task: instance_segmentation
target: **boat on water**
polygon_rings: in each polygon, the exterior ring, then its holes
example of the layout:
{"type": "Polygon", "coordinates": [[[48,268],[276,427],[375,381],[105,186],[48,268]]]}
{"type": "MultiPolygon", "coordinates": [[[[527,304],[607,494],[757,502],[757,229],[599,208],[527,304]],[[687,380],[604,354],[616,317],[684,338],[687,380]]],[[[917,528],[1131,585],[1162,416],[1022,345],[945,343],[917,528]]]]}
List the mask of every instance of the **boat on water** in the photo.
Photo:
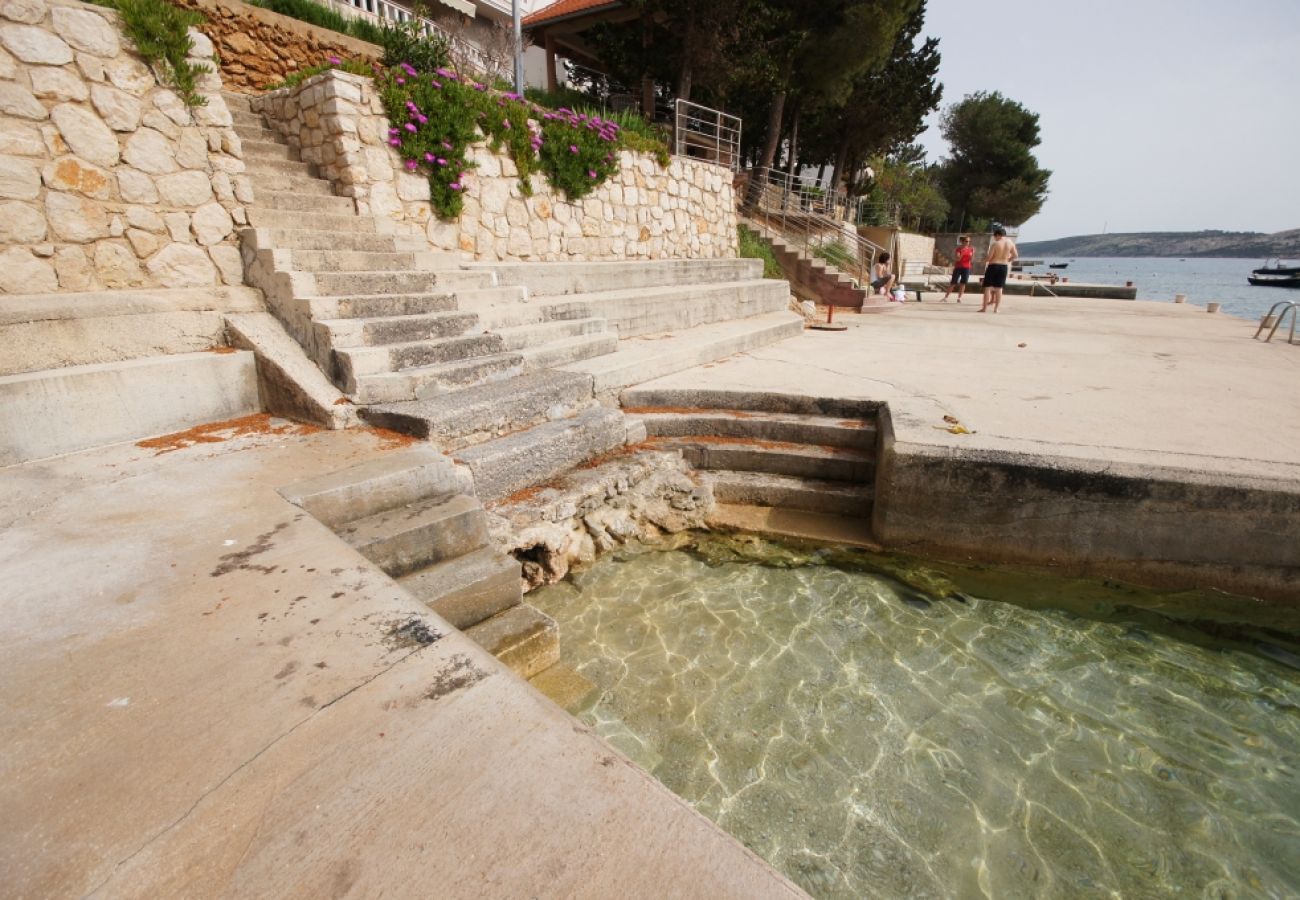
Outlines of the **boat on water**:
{"type": "Polygon", "coordinates": [[[1069,263],[1065,262],[1060,263],[1050,263],[1048,268],[1059,269],[1063,269],[1068,267],[1069,263]]]}
{"type": "Polygon", "coordinates": [[[1265,265],[1252,271],[1248,278],[1250,284],[1256,286],[1266,286],[1300,288],[1300,266],[1283,266],[1280,259],[1266,260],[1265,265]]]}

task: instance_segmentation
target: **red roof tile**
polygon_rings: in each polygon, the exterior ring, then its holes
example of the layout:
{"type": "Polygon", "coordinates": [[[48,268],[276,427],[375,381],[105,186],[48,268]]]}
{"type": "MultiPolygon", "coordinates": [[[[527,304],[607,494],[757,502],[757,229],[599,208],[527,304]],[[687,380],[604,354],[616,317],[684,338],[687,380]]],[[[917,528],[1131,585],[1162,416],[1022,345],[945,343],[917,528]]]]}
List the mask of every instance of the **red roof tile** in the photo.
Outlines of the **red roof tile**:
{"type": "Polygon", "coordinates": [[[584,13],[621,6],[621,0],[557,0],[557,1],[529,15],[522,20],[522,27],[530,27],[554,21],[578,16],[584,13]]]}

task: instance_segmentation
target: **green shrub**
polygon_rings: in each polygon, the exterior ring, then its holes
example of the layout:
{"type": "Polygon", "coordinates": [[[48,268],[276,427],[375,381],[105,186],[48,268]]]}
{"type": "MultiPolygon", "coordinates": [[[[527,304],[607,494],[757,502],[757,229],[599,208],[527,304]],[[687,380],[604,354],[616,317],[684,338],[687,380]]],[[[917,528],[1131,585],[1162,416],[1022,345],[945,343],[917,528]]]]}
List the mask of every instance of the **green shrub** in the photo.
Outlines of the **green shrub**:
{"type": "Polygon", "coordinates": [[[763,278],[780,279],[784,277],[782,270],[771,249],[770,245],[761,238],[758,233],[744,225],[738,225],[738,255],[742,258],[754,258],[763,260],[763,278]]]}
{"type": "Polygon", "coordinates": [[[370,77],[374,76],[376,72],[375,66],[352,60],[339,60],[333,57],[330,63],[321,64],[307,67],[290,74],[283,81],[266,87],[265,91],[272,91],[290,87],[294,87],[313,76],[332,69],[338,69],[354,74],[370,77]]]}
{"type": "Polygon", "coordinates": [[[421,33],[418,19],[404,23],[383,26],[378,42],[384,49],[383,64],[390,68],[406,63],[418,71],[431,73],[448,64],[449,57],[447,40],[440,35],[429,37],[421,33]]]}
{"type": "Polygon", "coordinates": [[[818,247],[814,251],[814,255],[822,259],[831,265],[841,269],[851,268],[855,262],[852,251],[840,241],[836,240],[818,247]]]}
{"type": "Polygon", "coordinates": [[[191,63],[186,58],[194,46],[187,29],[206,21],[201,13],[181,9],[162,0],[101,0],[100,5],[117,10],[122,17],[124,29],[147,64],[157,72],[164,83],[175,90],[185,104],[190,107],[204,106],[207,100],[197,92],[196,79],[210,70],[204,65],[191,63]]]}
{"type": "Polygon", "coordinates": [[[418,19],[395,25],[377,24],[365,18],[347,18],[336,10],[313,0],[248,0],[252,4],[276,13],[378,45],[384,49],[383,63],[390,67],[405,61],[424,71],[431,71],[448,63],[447,41],[441,36],[427,37],[421,33],[418,19]]]}
{"type": "Polygon", "coordinates": [[[343,34],[348,34],[351,21],[336,10],[310,0],[248,0],[251,4],[288,17],[343,34]]]}

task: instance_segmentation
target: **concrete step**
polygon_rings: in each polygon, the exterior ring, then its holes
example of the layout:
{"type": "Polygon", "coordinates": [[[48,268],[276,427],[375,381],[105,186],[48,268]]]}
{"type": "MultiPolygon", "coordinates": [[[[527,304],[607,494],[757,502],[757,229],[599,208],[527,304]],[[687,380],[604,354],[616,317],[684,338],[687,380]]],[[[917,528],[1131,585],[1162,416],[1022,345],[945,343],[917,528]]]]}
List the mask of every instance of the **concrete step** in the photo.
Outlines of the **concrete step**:
{"type": "Polygon", "coordinates": [[[245,157],[246,171],[254,175],[276,173],[301,177],[316,177],[316,168],[308,163],[296,160],[255,157],[245,157]]]}
{"type": "MultiPolygon", "coordinates": [[[[524,296],[512,297],[505,302],[483,304],[478,298],[460,294],[460,308],[476,310],[487,329],[497,331],[556,322],[590,319],[606,320],[592,315],[589,305],[577,300],[566,302],[556,301],[528,302],[524,296]]],[[[497,291],[525,291],[519,287],[506,287],[493,289],[497,291]]]]}
{"type": "Polygon", "coordinates": [[[323,272],[388,272],[423,271],[421,254],[409,252],[348,250],[341,248],[330,250],[292,249],[290,253],[293,269],[298,271],[323,272]]]}
{"type": "Polygon", "coordinates": [[[265,125],[265,121],[261,115],[245,114],[237,114],[232,111],[233,128],[243,142],[252,140],[284,144],[285,140],[277,131],[265,125]]]}
{"type": "Polygon", "coordinates": [[[325,296],[339,296],[347,294],[378,294],[391,293],[396,294],[429,293],[442,284],[441,273],[426,271],[417,272],[405,271],[394,272],[386,271],[358,271],[354,272],[322,272],[315,275],[318,291],[325,296]]]}
{"type": "Polygon", "coordinates": [[[340,373],[346,378],[355,379],[360,376],[386,373],[431,366],[501,353],[503,349],[499,336],[487,334],[472,335],[374,346],[359,346],[336,349],[335,353],[340,363],[340,373]]]}
{"type": "Polygon", "coordinates": [[[241,138],[241,143],[245,161],[256,160],[279,160],[301,162],[297,149],[281,142],[269,140],[245,139],[241,138]]]}
{"type": "Polygon", "coordinates": [[[862,484],[869,483],[874,476],[874,451],[838,447],[823,447],[800,444],[701,435],[689,437],[651,438],[648,444],[656,449],[680,449],[685,459],[696,469],[741,471],[862,484]]]}
{"type": "Polygon", "coordinates": [[[387,403],[428,399],[451,392],[523,374],[525,357],[519,352],[508,352],[388,373],[358,376],[352,394],[354,401],[359,404],[387,403]]]}
{"type": "Polygon", "coordinates": [[[562,662],[551,666],[529,680],[531,686],[573,716],[580,716],[591,708],[602,693],[598,686],[562,662]]]}
{"type": "Polygon", "coordinates": [[[871,485],[740,471],[714,471],[702,473],[702,477],[711,482],[716,500],[721,503],[763,506],[862,518],[869,518],[871,513],[873,490],[871,485]]]}
{"type": "Polygon", "coordinates": [[[762,534],[813,541],[826,545],[843,545],[881,551],[881,547],[872,534],[870,521],[864,518],[833,515],[796,510],[778,509],[770,507],[717,503],[706,519],[706,524],[711,528],[762,534]]]}
{"type": "Polygon", "coordinates": [[[608,323],[603,319],[588,317],[584,318],[533,323],[489,329],[502,337],[506,349],[512,350],[533,347],[555,341],[587,335],[610,333],[608,323]]]}
{"type": "Polygon", "coordinates": [[[250,95],[232,91],[222,91],[221,94],[229,109],[233,112],[238,111],[247,114],[251,114],[250,95]]]}
{"type": "Polygon", "coordinates": [[[227,99],[227,105],[231,113],[232,119],[234,126],[237,130],[243,127],[262,127],[266,120],[262,114],[249,111],[247,107],[239,108],[233,105],[227,99]]]}
{"type": "Polygon", "coordinates": [[[589,459],[625,445],[628,425],[620,412],[600,407],[594,407],[580,412],[574,417],[538,425],[529,429],[479,444],[459,452],[458,459],[471,468],[479,494],[486,500],[502,499],[518,491],[546,481],[589,459]]]}
{"type": "Polygon", "coordinates": [[[278,491],[286,500],[304,509],[324,524],[333,528],[392,509],[409,506],[427,499],[472,494],[473,488],[470,472],[428,444],[417,445],[340,470],[294,483],[278,491]]]}
{"type": "MultiPolygon", "coordinates": [[[[882,405],[881,401],[740,389],[702,389],[687,387],[645,385],[626,389],[619,397],[625,409],[650,409],[654,407],[696,411],[734,410],[744,414],[769,413],[803,416],[820,416],[832,419],[853,419],[875,421],[882,405]]],[[[863,427],[861,423],[845,423],[851,427],[863,427]]]]}
{"type": "Polygon", "coordinates": [[[520,351],[525,356],[525,366],[528,371],[535,371],[557,367],[614,353],[617,349],[619,343],[617,334],[611,331],[603,331],[555,340],[544,344],[528,347],[520,351]]]}
{"type": "Polygon", "coordinates": [[[319,320],[313,323],[332,348],[368,347],[433,340],[463,335],[472,330],[479,329],[477,316],[472,313],[447,311],[425,314],[367,318],[346,318],[319,320]]]}
{"type": "Polygon", "coordinates": [[[667,438],[706,436],[753,441],[765,441],[871,451],[876,445],[876,430],[873,421],[812,415],[682,407],[655,407],[625,406],[624,411],[644,423],[648,436],[667,438]]]}
{"type": "Polygon", "coordinates": [[[565,370],[593,375],[598,393],[616,390],[717,360],[735,353],[767,345],[803,333],[803,322],[800,316],[782,310],[740,320],[713,323],[654,338],[637,338],[621,341],[616,352],[564,366],[565,370]]]}
{"type": "Polygon", "coordinates": [[[345,216],[356,217],[356,208],[352,199],[347,197],[338,197],[329,193],[329,186],[324,182],[317,182],[324,190],[313,193],[267,189],[255,186],[255,208],[296,212],[318,213],[333,216],[345,216]]]}
{"type": "Polygon", "coordinates": [[[437,563],[473,552],[487,545],[488,537],[485,514],[478,500],[465,494],[448,497],[433,497],[340,524],[335,531],[352,547],[391,576],[396,578],[437,563]]]}
{"type": "Polygon", "coordinates": [[[195,352],[65,367],[0,376],[0,467],[98,446],[182,431],[194,426],[251,415],[261,410],[254,354],[245,350],[227,353],[195,352]]]}
{"type": "Polygon", "coordinates": [[[711,260],[691,260],[681,259],[649,261],[491,263],[476,264],[497,273],[501,284],[526,286],[532,294],[540,296],[583,293],[662,286],[679,286],[761,279],[762,265],[758,260],[734,258],[711,260]]]}
{"type": "MultiPolygon", "coordinates": [[[[789,287],[785,282],[768,279],[623,289],[575,295],[561,302],[580,301],[588,305],[587,316],[606,318],[617,330],[621,338],[660,333],[712,323],[752,317],[788,309],[789,287]]],[[[554,302],[542,299],[538,305],[554,302]]]]}
{"type": "Polygon", "coordinates": [[[456,446],[474,443],[548,420],[564,418],[592,404],[593,400],[591,376],[553,371],[539,371],[517,377],[475,386],[434,399],[363,407],[360,412],[362,418],[373,425],[456,446]]]}
{"type": "MultiPolygon", "coordinates": [[[[248,174],[252,182],[256,198],[263,192],[269,191],[326,197],[335,197],[332,186],[327,181],[307,175],[291,174],[280,172],[250,172],[248,174]]],[[[351,214],[355,215],[355,207],[353,203],[351,214]]]]}
{"type": "Polygon", "coordinates": [[[409,593],[421,600],[455,627],[464,630],[520,604],[522,600],[522,579],[520,562],[492,547],[485,547],[471,553],[445,561],[402,577],[399,582],[409,593]]]}
{"type": "MultiPolygon", "coordinates": [[[[388,253],[395,252],[396,242],[394,236],[389,234],[378,234],[360,230],[314,230],[267,228],[267,232],[272,246],[278,249],[322,251],[330,250],[375,252],[388,253]]],[[[341,221],[361,223],[368,221],[360,216],[350,220],[338,216],[341,221]]],[[[327,219],[336,217],[319,217],[327,219]]]]}
{"type": "Polygon", "coordinates": [[[381,318],[431,314],[455,310],[457,306],[457,295],[451,292],[433,292],[400,294],[355,294],[337,298],[338,318],[381,318]]]}
{"type": "Polygon", "coordinates": [[[531,678],[558,662],[560,657],[558,625],[553,619],[528,604],[520,604],[467,630],[465,634],[523,678],[531,678]]]}

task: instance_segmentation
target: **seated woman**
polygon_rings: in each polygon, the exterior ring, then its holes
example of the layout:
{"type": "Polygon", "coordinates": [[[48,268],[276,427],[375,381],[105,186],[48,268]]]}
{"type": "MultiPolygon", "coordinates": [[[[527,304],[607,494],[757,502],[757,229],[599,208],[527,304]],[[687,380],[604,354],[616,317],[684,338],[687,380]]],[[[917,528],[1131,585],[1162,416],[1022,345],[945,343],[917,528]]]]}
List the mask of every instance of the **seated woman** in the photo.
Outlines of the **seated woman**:
{"type": "Polygon", "coordinates": [[[886,252],[880,254],[873,268],[873,275],[870,287],[879,295],[887,295],[892,291],[895,280],[894,274],[889,269],[890,254],[886,252]]]}

